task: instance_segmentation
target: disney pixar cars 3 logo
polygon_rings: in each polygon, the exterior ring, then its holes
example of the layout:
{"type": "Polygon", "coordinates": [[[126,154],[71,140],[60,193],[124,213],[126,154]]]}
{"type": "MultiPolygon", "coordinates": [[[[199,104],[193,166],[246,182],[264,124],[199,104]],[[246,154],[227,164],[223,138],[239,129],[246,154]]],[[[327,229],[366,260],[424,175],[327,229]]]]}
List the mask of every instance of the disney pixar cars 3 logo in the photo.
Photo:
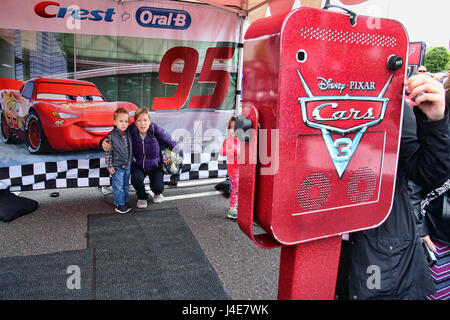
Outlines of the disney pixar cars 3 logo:
{"type": "Polygon", "coordinates": [[[383,97],[392,79],[391,76],[378,97],[351,96],[347,94],[343,96],[324,96],[314,97],[299,70],[296,70],[307,96],[308,97],[298,98],[301,107],[303,122],[309,127],[321,130],[322,135],[333,163],[338,174],[339,178],[341,178],[368,127],[376,125],[383,120],[389,99],[383,97]],[[343,135],[333,141],[331,133],[343,135]],[[352,139],[347,135],[351,133],[356,133],[352,139]]]}
{"type": "Polygon", "coordinates": [[[183,10],[169,9],[149,7],[140,7],[136,12],[136,20],[139,25],[143,27],[174,29],[185,30],[190,26],[191,22],[191,17],[188,12],[183,10]]]}

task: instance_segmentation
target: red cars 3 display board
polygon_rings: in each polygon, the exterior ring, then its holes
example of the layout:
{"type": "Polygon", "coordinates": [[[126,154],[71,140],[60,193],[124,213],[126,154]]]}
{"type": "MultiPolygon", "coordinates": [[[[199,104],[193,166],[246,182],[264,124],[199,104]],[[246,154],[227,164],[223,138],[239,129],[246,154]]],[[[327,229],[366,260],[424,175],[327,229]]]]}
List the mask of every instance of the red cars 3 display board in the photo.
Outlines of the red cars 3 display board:
{"type": "Polygon", "coordinates": [[[134,118],[134,112],[138,107],[130,102],[106,102],[102,95],[93,83],[85,81],[39,78],[26,81],[20,90],[4,89],[0,91],[0,111],[2,140],[7,143],[16,143],[25,142],[30,153],[37,153],[45,151],[68,151],[92,149],[98,149],[100,140],[106,136],[113,128],[114,113],[116,109],[122,107],[128,110],[130,114],[130,123],[134,118]]]}
{"type": "MultiPolygon", "coordinates": [[[[241,165],[240,174],[254,180],[253,185],[241,179],[239,199],[239,215],[243,219],[250,214],[244,208],[252,208],[246,202],[254,202],[254,215],[264,230],[280,244],[293,244],[373,227],[382,223],[390,212],[394,190],[401,127],[403,86],[407,56],[408,38],[402,25],[394,20],[381,19],[381,29],[370,29],[367,17],[340,12],[307,8],[301,8],[284,15],[271,17],[254,22],[246,33],[244,47],[243,108],[255,108],[259,117],[259,130],[278,135],[279,143],[276,149],[271,144],[271,159],[278,158],[278,171],[263,173],[267,166],[258,162],[256,170],[250,165],[241,165]],[[255,198],[248,198],[254,185],[255,198]]],[[[263,140],[260,133],[258,146],[271,143],[263,140]]]]}

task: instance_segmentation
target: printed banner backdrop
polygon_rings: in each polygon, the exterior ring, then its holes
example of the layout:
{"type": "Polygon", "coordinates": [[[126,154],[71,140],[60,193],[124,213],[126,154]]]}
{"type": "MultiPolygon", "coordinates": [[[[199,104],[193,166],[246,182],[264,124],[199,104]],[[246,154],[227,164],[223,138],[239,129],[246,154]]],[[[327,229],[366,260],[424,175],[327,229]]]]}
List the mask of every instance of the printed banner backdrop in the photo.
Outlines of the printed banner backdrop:
{"type": "Polygon", "coordinates": [[[226,160],[219,157],[219,150],[225,135],[228,119],[235,113],[240,19],[237,14],[213,6],[171,1],[142,1],[119,3],[112,0],[43,1],[25,0],[19,3],[13,0],[3,0],[0,15],[0,104],[1,127],[0,156],[0,189],[8,188],[12,191],[72,187],[110,185],[110,180],[102,151],[98,147],[98,143],[113,127],[113,111],[119,106],[127,108],[132,114],[137,107],[146,106],[150,111],[152,121],[170,133],[186,154],[179,180],[226,176],[226,160]]]}
{"type": "Polygon", "coordinates": [[[426,46],[425,42],[410,42],[409,45],[408,67],[409,73],[408,75],[410,76],[415,72],[419,66],[424,64],[424,62],[426,51],[426,46]]]}

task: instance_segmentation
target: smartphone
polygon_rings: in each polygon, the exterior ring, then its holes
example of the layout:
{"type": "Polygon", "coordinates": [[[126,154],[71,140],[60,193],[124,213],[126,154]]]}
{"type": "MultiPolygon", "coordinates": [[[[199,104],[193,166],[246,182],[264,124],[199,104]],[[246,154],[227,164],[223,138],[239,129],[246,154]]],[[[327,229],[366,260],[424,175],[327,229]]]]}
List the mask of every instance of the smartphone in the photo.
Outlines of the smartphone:
{"type": "Polygon", "coordinates": [[[437,262],[437,259],[434,253],[428,246],[425,241],[422,244],[424,248],[425,253],[429,266],[429,267],[433,267],[437,262]]]}

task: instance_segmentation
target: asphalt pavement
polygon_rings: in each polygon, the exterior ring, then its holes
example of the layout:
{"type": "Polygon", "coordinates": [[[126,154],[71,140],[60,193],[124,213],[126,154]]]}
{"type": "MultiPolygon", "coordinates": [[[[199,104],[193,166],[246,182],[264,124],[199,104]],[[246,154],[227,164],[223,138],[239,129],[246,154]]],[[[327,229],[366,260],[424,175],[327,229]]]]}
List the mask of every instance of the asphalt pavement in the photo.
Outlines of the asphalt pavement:
{"type": "MultiPolygon", "coordinates": [[[[226,218],[226,210],[229,199],[215,190],[214,186],[217,182],[213,180],[203,180],[211,184],[196,186],[187,186],[171,187],[167,186],[164,192],[165,202],[158,204],[149,203],[149,208],[177,208],[184,219],[232,298],[238,300],[271,300],[277,298],[280,249],[265,250],[258,247],[239,229],[236,221],[226,218]]],[[[9,223],[0,222],[0,257],[33,255],[59,252],[69,250],[78,250],[87,248],[87,216],[91,214],[108,214],[114,212],[112,194],[106,196],[97,188],[77,188],[21,192],[19,196],[30,198],[39,201],[39,208],[32,213],[21,217],[9,223]],[[60,195],[54,198],[49,195],[57,191],[60,195]]],[[[130,191],[130,202],[133,207],[131,214],[137,210],[135,193],[130,191]]]]}

